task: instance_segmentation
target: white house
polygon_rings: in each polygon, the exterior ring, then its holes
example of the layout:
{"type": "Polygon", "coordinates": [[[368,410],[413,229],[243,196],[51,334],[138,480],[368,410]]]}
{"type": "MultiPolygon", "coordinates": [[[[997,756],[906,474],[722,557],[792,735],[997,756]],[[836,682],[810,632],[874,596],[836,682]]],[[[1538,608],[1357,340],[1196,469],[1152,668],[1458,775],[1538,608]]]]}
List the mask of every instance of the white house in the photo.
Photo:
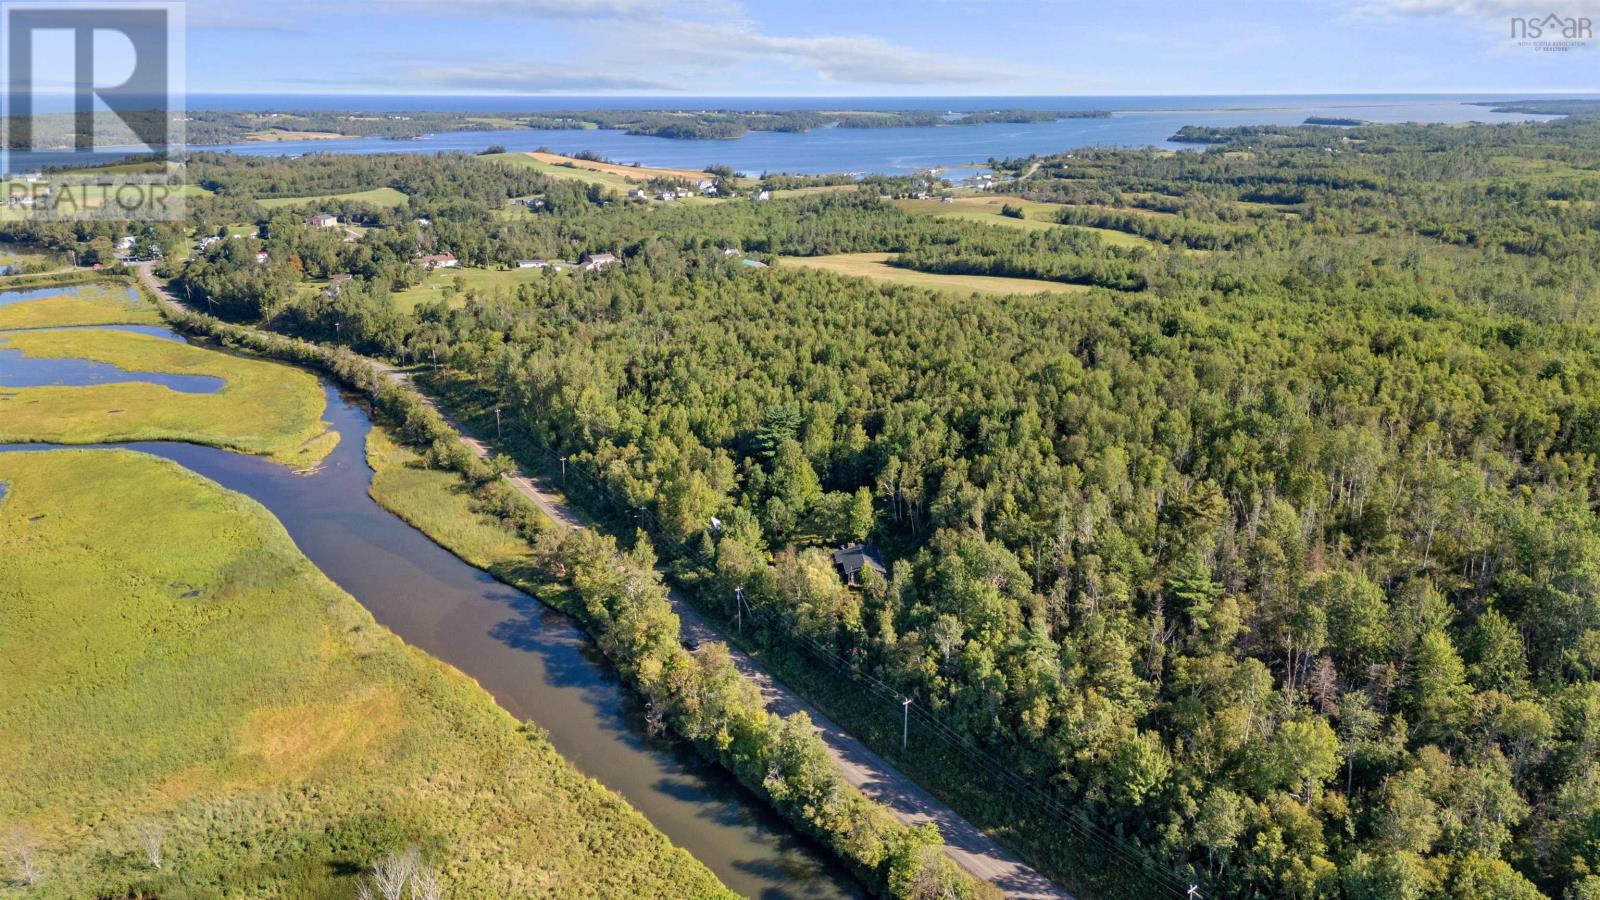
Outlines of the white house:
{"type": "Polygon", "coordinates": [[[549,261],[544,259],[525,259],[517,261],[517,268],[522,269],[541,269],[549,266],[549,261]]]}
{"type": "Polygon", "coordinates": [[[769,201],[771,198],[771,191],[763,189],[756,193],[755,200],[760,201],[769,201]]]}
{"type": "Polygon", "coordinates": [[[618,262],[618,258],[610,253],[601,253],[597,254],[588,254],[580,259],[584,271],[596,271],[618,262]]]}
{"type": "Polygon", "coordinates": [[[326,214],[319,214],[310,216],[306,220],[306,224],[311,227],[324,228],[330,228],[338,226],[338,220],[337,216],[326,214]]]}
{"type": "Polygon", "coordinates": [[[416,264],[429,271],[440,268],[450,268],[459,266],[459,261],[453,254],[447,253],[421,256],[413,260],[416,264]]]}
{"type": "Polygon", "coordinates": [[[265,264],[269,258],[268,252],[264,251],[258,251],[255,255],[255,260],[258,265],[265,264]]]}

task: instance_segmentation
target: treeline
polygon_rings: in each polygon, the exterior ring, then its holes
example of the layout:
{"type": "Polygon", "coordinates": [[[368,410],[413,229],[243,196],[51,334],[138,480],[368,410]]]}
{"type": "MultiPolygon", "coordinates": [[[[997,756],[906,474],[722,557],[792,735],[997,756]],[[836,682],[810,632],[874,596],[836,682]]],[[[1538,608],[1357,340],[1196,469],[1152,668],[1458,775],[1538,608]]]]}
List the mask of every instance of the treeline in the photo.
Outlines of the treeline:
{"type": "Polygon", "coordinates": [[[584,529],[552,528],[542,514],[501,478],[502,468],[474,457],[448,423],[410,389],[394,385],[365,360],[342,351],[274,335],[163,307],[176,326],[255,353],[315,368],[365,395],[402,440],[424,453],[430,463],[458,473],[473,490],[480,509],[505,521],[534,545],[533,560],[546,577],[567,590],[559,608],[578,619],[628,682],[643,694],[654,713],[706,755],[720,763],[799,828],[828,846],[876,893],[890,897],[996,897],[993,888],[970,878],[945,855],[936,826],[906,827],[842,780],[805,713],[782,718],[768,712],[758,689],[736,670],[723,644],[710,644],[693,653],[681,647],[679,619],[672,611],[647,540],[623,552],[612,538],[584,529]]]}
{"type": "MultiPolygon", "coordinates": [[[[1120,198],[1133,183],[1184,200],[1180,219],[1231,204],[1253,239],[1206,255],[1171,254],[1143,263],[1144,293],[1032,298],[949,297],[783,270],[743,273],[693,252],[725,241],[764,252],[934,248],[918,226],[855,196],[645,212],[613,209],[554,225],[583,240],[650,232],[615,278],[549,280],[428,313],[405,338],[407,351],[470,376],[553,451],[584,462],[663,523],[658,542],[722,604],[736,586],[782,624],[769,638],[814,640],[921,702],[962,734],[1107,827],[1137,839],[1159,864],[1203,876],[1228,894],[1530,896],[1592,889],[1598,765],[1591,746],[1599,624],[1596,432],[1593,260],[1572,251],[1593,238],[1551,195],[1588,192],[1585,172],[1550,167],[1547,130],[1507,146],[1500,135],[1423,150],[1402,131],[1365,158],[1329,163],[1291,147],[1253,158],[1119,153],[1049,166],[1120,198]],[[1526,255],[1430,238],[1419,223],[1488,198],[1517,222],[1570,222],[1560,241],[1526,255]],[[866,531],[894,561],[889,579],[846,590],[819,548],[863,534],[862,492],[872,513],[866,531]],[[1311,198],[1295,216],[1242,206],[1238,196],[1284,182],[1304,185],[1311,198]],[[1461,162],[1457,183],[1405,188],[1405,173],[1461,162]],[[1471,162],[1506,150],[1488,184],[1470,185],[1471,162]],[[1379,229],[1369,200],[1394,216],[1379,229]]],[[[951,256],[1019,240],[950,226],[951,256]]],[[[1051,858],[1050,838],[1019,835],[1034,857],[1051,858]]]]}

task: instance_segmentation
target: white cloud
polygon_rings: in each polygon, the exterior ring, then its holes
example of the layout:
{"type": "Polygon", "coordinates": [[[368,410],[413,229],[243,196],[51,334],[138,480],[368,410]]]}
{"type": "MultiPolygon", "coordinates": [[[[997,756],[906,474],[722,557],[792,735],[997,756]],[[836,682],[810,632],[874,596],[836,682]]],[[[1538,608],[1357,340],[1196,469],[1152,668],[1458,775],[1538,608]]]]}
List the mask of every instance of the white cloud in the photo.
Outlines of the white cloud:
{"type": "Polygon", "coordinates": [[[496,92],[534,93],[568,91],[654,90],[672,90],[676,86],[659,80],[607,72],[588,71],[567,66],[507,64],[481,64],[477,65],[450,65],[416,68],[409,73],[410,79],[436,89],[485,90],[496,92]]]}
{"type": "Polygon", "coordinates": [[[1493,20],[1497,26],[1507,16],[1540,16],[1552,13],[1565,16],[1600,16],[1600,0],[1365,0],[1356,6],[1357,13],[1380,16],[1432,17],[1450,17],[1479,20],[1493,20]]]}

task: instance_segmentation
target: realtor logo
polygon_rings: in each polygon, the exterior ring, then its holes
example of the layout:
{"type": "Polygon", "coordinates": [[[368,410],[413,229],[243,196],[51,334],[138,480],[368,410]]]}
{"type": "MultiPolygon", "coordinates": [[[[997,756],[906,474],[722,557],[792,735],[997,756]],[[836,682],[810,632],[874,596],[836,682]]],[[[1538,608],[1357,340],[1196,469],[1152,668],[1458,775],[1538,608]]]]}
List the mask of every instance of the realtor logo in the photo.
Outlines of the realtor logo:
{"type": "Polygon", "coordinates": [[[1564,17],[1552,13],[1541,17],[1511,17],[1510,22],[1510,36],[1518,46],[1541,51],[1566,52],[1586,46],[1593,36],[1592,20],[1587,17],[1564,17]]]}
{"type": "Polygon", "coordinates": [[[4,203],[25,217],[59,219],[182,219],[181,167],[170,163],[183,148],[183,5],[173,0],[0,0],[0,47],[4,47],[3,83],[4,116],[0,123],[0,165],[6,177],[4,203]]]}

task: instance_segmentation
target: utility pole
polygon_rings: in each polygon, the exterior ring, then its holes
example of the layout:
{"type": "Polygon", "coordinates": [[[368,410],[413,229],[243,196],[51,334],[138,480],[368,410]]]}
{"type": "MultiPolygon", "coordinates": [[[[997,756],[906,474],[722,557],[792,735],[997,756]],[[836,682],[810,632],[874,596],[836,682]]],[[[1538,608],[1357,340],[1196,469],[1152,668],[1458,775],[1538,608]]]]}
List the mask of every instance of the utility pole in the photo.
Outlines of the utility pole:
{"type": "Polygon", "coordinates": [[[501,426],[501,408],[498,406],[495,407],[495,412],[497,431],[497,440],[503,440],[503,436],[501,426]]]}
{"type": "Polygon", "coordinates": [[[742,586],[735,587],[736,611],[736,628],[742,636],[742,610],[744,603],[743,590],[742,586]]]}
{"type": "Polygon", "coordinates": [[[902,748],[903,752],[907,749],[908,743],[909,715],[909,708],[913,702],[913,698],[907,697],[902,701],[903,713],[903,727],[902,748]]]}
{"type": "Polygon", "coordinates": [[[1186,894],[1187,900],[1199,900],[1200,896],[1200,890],[1198,884],[1190,884],[1187,889],[1186,894]]]}
{"type": "Polygon", "coordinates": [[[561,469],[563,488],[566,486],[566,472],[567,456],[560,456],[559,458],[561,469]]]}

